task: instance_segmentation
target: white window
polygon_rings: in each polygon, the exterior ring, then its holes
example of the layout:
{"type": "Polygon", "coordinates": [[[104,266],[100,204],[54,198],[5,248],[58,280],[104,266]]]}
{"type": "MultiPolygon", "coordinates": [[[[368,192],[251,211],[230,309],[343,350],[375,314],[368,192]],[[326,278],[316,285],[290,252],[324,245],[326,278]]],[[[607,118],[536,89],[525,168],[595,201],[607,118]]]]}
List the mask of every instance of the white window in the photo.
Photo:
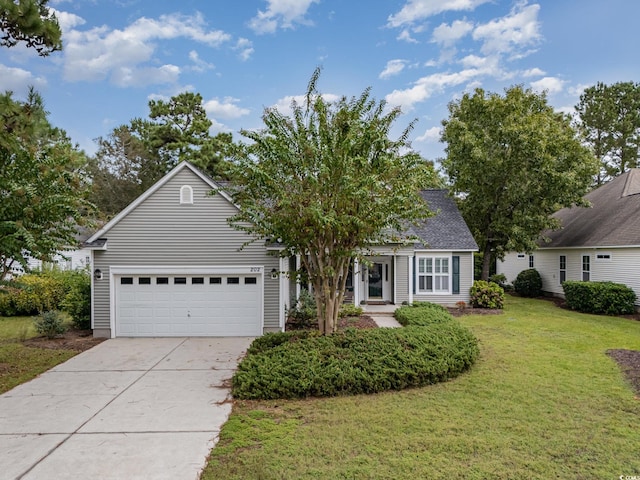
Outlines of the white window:
{"type": "Polygon", "coordinates": [[[534,268],[534,257],[533,255],[529,255],[529,268],[534,268]]]}
{"type": "Polygon", "coordinates": [[[450,257],[418,257],[418,270],[417,274],[418,284],[418,293],[450,293],[450,257]]]}
{"type": "Polygon", "coordinates": [[[596,253],[596,257],[595,258],[596,262],[610,262],[611,260],[611,253],[607,252],[598,252],[600,253],[596,253]]]}
{"type": "Polygon", "coordinates": [[[519,253],[521,254],[517,254],[517,259],[522,260],[524,260],[526,257],[527,256],[523,253],[519,253]]]}
{"type": "Polygon", "coordinates": [[[180,190],[180,204],[193,204],[193,190],[191,186],[187,185],[183,185],[180,190]]]}
{"type": "Polygon", "coordinates": [[[559,279],[561,285],[565,280],[566,282],[566,255],[560,255],[559,258],[559,279]]]}
{"type": "Polygon", "coordinates": [[[588,255],[583,255],[582,258],[582,281],[590,281],[590,256],[588,255]]]}

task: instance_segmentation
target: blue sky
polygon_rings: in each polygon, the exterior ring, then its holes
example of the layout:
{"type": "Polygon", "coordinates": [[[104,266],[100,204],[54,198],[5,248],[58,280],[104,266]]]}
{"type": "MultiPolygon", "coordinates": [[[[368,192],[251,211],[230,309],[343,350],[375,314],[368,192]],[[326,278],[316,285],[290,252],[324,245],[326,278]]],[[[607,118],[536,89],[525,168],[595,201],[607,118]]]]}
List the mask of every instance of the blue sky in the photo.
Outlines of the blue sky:
{"type": "Polygon", "coordinates": [[[396,134],[415,118],[419,119],[411,136],[413,148],[431,160],[444,155],[439,138],[440,122],[448,116],[447,103],[478,87],[497,93],[516,83],[547,93],[551,104],[558,110],[571,112],[583,89],[598,82],[640,81],[639,39],[640,2],[629,0],[546,0],[532,1],[470,0],[185,0],[50,0],[63,29],[64,50],[43,59],[22,46],[0,49],[0,90],[11,90],[21,99],[30,84],[42,93],[53,124],[64,129],[89,154],[97,149],[93,139],[136,117],[148,117],[148,99],[167,98],[187,89],[202,94],[213,132],[230,131],[240,141],[239,129],[260,129],[263,108],[277,105],[286,110],[292,99],[302,94],[315,67],[323,67],[319,91],[327,95],[358,95],[369,86],[375,98],[403,107],[396,134]]]}

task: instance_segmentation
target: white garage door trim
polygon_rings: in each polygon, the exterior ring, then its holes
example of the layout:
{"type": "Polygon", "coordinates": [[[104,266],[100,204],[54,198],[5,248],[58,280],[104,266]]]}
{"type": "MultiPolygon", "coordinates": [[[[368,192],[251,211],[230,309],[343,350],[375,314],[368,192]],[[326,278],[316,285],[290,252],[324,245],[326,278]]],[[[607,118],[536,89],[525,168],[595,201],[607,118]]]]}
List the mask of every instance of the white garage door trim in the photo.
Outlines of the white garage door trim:
{"type": "Polygon", "coordinates": [[[110,302],[110,322],[111,338],[115,338],[119,332],[116,331],[117,321],[117,300],[116,295],[118,279],[123,276],[138,276],[142,275],[157,276],[167,275],[168,276],[183,275],[187,276],[200,275],[251,275],[259,277],[260,287],[259,292],[260,296],[259,301],[260,330],[258,334],[262,334],[264,327],[264,266],[201,266],[197,267],[189,266],[112,266],[109,270],[110,302]]]}

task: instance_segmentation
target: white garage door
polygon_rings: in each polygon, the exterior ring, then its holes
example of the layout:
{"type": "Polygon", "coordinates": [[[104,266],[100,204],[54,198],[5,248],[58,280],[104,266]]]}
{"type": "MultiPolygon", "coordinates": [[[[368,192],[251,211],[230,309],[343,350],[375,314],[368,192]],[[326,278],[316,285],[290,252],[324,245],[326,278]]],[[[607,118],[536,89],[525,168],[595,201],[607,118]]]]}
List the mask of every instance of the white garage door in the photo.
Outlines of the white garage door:
{"type": "Polygon", "coordinates": [[[119,275],[114,278],[116,285],[116,336],[123,337],[202,336],[254,336],[262,334],[262,276],[249,274],[199,275],[119,275]]]}

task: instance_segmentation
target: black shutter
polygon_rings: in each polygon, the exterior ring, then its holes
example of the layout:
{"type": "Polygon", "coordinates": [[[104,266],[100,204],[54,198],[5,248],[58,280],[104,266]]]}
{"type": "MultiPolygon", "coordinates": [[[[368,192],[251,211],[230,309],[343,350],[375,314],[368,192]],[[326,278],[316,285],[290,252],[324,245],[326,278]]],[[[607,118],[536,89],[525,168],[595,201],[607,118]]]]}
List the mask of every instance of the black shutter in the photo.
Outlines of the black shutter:
{"type": "Polygon", "coordinates": [[[452,256],[452,294],[460,294],[460,256],[452,256]]]}
{"type": "Polygon", "coordinates": [[[412,287],[413,293],[415,296],[416,292],[416,281],[417,277],[416,264],[416,258],[414,254],[412,261],[413,261],[413,278],[410,279],[411,283],[412,281],[412,287]]]}

